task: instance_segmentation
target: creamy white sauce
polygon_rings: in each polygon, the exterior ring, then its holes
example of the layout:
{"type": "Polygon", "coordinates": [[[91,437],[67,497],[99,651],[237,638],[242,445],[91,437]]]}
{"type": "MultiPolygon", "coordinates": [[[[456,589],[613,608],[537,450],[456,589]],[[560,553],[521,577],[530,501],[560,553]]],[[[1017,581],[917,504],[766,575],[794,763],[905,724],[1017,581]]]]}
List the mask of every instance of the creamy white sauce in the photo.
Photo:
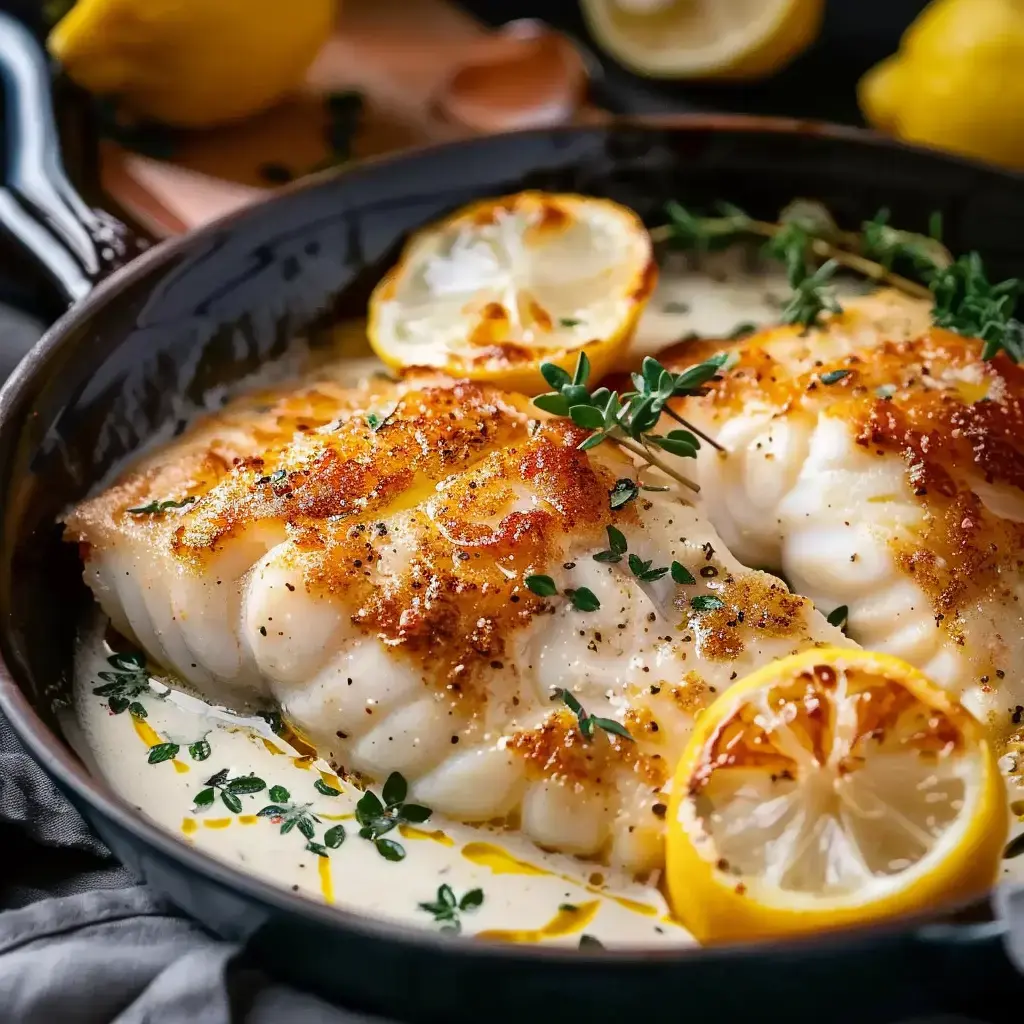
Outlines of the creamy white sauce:
{"type": "MultiPolygon", "coordinates": [[[[354,808],[363,794],[354,784],[336,778],[327,762],[302,757],[260,719],[244,719],[155,681],[133,698],[146,714],[111,713],[110,696],[93,693],[107,682],[99,673],[116,672],[103,639],[105,624],[99,617],[83,634],[76,667],[74,717],[66,732],[88,761],[124,799],[183,841],[240,869],[328,904],[436,930],[456,922],[463,935],[578,946],[583,935],[609,945],[693,944],[689,933],[671,919],[659,888],[616,876],[603,866],[544,852],[511,831],[468,826],[433,815],[420,825],[397,827],[382,838],[399,844],[405,855],[401,861],[385,860],[372,840],[361,838],[354,808]],[[232,809],[218,788],[206,784],[226,772],[227,780],[253,776],[265,784],[256,793],[239,795],[232,809]],[[457,904],[479,890],[483,901],[445,915],[419,906],[426,903],[442,906],[449,891],[457,904]],[[171,742],[179,747],[174,757],[149,764],[153,749],[171,742]],[[260,811],[270,806],[285,807],[286,817],[260,811]],[[302,819],[282,832],[291,817],[302,819]]],[[[680,256],[666,266],[633,341],[633,353],[650,354],[690,335],[724,337],[740,325],[774,324],[788,290],[784,278],[776,271],[749,270],[738,253],[727,253],[694,272],[680,256]]],[[[339,331],[338,357],[350,360],[353,380],[380,369],[358,331],[346,326],[339,331]]],[[[1004,863],[1007,874],[1024,875],[1024,856],[1004,863]]]]}

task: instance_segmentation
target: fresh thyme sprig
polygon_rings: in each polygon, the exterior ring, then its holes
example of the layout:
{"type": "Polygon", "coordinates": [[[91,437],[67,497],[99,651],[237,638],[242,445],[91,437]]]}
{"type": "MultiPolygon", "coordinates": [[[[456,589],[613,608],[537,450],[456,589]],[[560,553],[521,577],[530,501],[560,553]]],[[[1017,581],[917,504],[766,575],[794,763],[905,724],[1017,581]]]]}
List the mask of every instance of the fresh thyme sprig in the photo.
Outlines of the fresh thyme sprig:
{"type": "Polygon", "coordinates": [[[700,488],[660,458],[652,449],[658,449],[683,458],[695,458],[702,439],[721,451],[721,445],[670,409],[667,402],[674,397],[706,394],[705,385],[715,378],[729,356],[720,354],[674,375],[651,357],[644,358],[640,373],[631,375],[636,390],[619,394],[601,386],[592,392],[587,385],[591,365],[585,353],[581,353],[573,375],[555,364],[543,363],[540,369],[545,379],[554,390],[533,399],[535,406],[554,415],[567,418],[592,433],[579,444],[579,450],[588,450],[607,440],[627,450],[694,491],[700,488]],[[652,432],[663,412],[681,424],[686,429],[672,430],[663,435],[652,432]]]}
{"type": "Polygon", "coordinates": [[[406,802],[408,786],[404,777],[399,772],[392,772],[385,781],[380,798],[370,790],[366,790],[356,806],[355,815],[357,823],[361,826],[358,833],[360,837],[373,843],[380,856],[389,861],[401,861],[407,853],[402,845],[383,836],[402,824],[421,824],[430,818],[432,810],[424,806],[406,802]]]}
{"type": "Polygon", "coordinates": [[[626,728],[614,720],[594,716],[589,714],[569,691],[562,689],[556,689],[552,695],[552,699],[560,699],[576,716],[580,731],[585,741],[590,742],[593,737],[595,727],[602,729],[607,733],[616,735],[633,743],[633,738],[626,728]]]}
{"type": "Polygon", "coordinates": [[[435,923],[440,924],[440,932],[457,933],[461,931],[460,913],[470,912],[480,907],[484,901],[483,889],[474,889],[467,891],[459,900],[450,885],[443,884],[438,888],[436,900],[429,902],[422,902],[417,905],[419,909],[433,915],[435,923]]]}
{"type": "Polygon", "coordinates": [[[651,231],[651,239],[702,252],[723,248],[740,240],[758,237],[766,239],[765,252],[784,263],[793,294],[782,312],[782,322],[814,327],[823,313],[842,311],[831,290],[831,279],[840,264],[878,283],[884,283],[915,297],[932,299],[934,324],[983,342],[982,358],[989,361],[1002,351],[1015,362],[1024,362],[1024,325],[1013,316],[1021,284],[1015,279],[992,284],[977,252],[954,259],[941,240],[941,215],[932,213],[928,235],[893,228],[886,208],[861,225],[861,232],[842,232],[827,209],[816,201],[801,199],[788,204],[775,223],[754,219],[736,206],[719,203],[716,216],[698,216],[674,200],[665,205],[668,223],[651,231]],[[893,271],[895,266],[906,270],[920,280],[893,271]],[[825,261],[814,269],[814,260],[825,261]]]}
{"type": "Polygon", "coordinates": [[[1016,363],[1024,360],[1024,325],[1013,316],[1021,282],[1011,279],[994,285],[989,282],[978,253],[971,253],[933,275],[931,285],[935,300],[933,315],[936,324],[962,334],[979,338],[983,341],[983,359],[989,360],[1002,350],[1016,363]]]}

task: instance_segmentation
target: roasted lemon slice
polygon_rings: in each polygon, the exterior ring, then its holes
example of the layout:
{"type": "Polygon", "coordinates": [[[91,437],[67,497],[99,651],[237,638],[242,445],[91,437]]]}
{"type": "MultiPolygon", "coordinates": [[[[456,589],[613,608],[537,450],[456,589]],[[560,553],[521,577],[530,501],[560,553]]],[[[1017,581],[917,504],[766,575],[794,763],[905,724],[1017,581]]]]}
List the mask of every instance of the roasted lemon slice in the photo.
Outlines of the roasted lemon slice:
{"type": "Polygon", "coordinates": [[[666,853],[668,889],[676,915],[704,943],[775,937],[863,924],[978,894],[995,881],[1008,828],[1005,787],[993,751],[980,724],[950,696],[909,665],[892,657],[856,650],[824,648],[777,661],[741,681],[715,701],[700,718],[677,769],[670,803],[666,853]]]}
{"type": "Polygon", "coordinates": [[[593,380],[612,368],[620,351],[627,344],[657,278],[649,234],[635,213],[610,201],[568,194],[526,192],[476,203],[411,237],[397,264],[376,287],[369,305],[369,339],[377,355],[391,367],[428,366],[456,376],[489,381],[531,394],[549,390],[539,371],[540,362],[553,362],[571,372],[582,350],[590,357],[593,380]]]}
{"type": "Polygon", "coordinates": [[[773,73],[793,59],[816,38],[823,18],[824,0],[583,0],[582,8],[591,32],[611,56],[640,74],[654,77],[689,78],[753,79],[773,73]]]}

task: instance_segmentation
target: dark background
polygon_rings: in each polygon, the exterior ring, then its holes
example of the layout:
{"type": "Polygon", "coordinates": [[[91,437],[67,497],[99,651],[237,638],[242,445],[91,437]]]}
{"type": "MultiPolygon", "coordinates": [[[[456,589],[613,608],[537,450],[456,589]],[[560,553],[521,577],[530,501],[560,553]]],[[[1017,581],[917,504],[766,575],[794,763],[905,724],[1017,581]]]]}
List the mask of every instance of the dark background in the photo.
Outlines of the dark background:
{"type": "MultiPolygon", "coordinates": [[[[695,85],[691,83],[654,82],[631,74],[604,57],[608,97],[600,94],[597,98],[625,113],[660,112],[695,109],[784,115],[861,123],[855,96],[855,82],[865,70],[897,50],[901,34],[927,4],[925,0],[829,0],[822,31],[817,43],[783,71],[769,80],[741,85],[695,85]]],[[[518,18],[537,18],[575,35],[601,56],[588,37],[576,0],[460,0],[460,5],[484,21],[495,25],[518,18]]]]}

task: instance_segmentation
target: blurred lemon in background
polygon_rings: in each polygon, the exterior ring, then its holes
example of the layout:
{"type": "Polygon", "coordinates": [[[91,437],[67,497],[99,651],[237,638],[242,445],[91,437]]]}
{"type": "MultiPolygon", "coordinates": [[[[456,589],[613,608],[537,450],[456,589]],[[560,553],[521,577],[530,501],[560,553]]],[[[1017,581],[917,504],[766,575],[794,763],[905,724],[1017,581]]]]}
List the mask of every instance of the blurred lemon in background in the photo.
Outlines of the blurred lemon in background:
{"type": "Polygon", "coordinates": [[[929,5],[903,36],[898,53],[870,70],[859,83],[859,101],[866,120],[880,129],[908,141],[933,145],[1016,169],[1024,169],[1024,4],[1017,0],[939,0],[929,5]]]}
{"type": "Polygon", "coordinates": [[[330,35],[335,21],[336,0],[300,0],[292,4],[281,0],[80,0],[54,28],[48,40],[49,50],[75,82],[96,95],[116,97],[125,110],[136,116],[182,127],[200,127],[238,119],[268,107],[302,82],[305,72],[330,35]]]}
{"type": "Polygon", "coordinates": [[[651,77],[725,79],[755,79],[775,72],[804,50],[819,34],[825,0],[582,0],[582,9],[592,35],[613,58],[640,74],[651,77]]]}

